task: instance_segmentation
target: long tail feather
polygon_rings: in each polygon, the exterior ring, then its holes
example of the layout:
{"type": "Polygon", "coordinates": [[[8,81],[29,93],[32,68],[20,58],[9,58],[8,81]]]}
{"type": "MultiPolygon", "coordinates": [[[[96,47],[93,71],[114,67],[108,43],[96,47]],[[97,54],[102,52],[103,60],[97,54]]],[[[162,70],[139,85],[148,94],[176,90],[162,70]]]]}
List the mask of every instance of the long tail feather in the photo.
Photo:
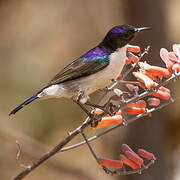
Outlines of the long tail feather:
{"type": "Polygon", "coordinates": [[[27,105],[38,98],[39,98],[38,95],[39,94],[37,94],[33,96],[21,104],[10,112],[9,115],[15,114],[17,112],[21,109],[26,105],[27,105]]]}

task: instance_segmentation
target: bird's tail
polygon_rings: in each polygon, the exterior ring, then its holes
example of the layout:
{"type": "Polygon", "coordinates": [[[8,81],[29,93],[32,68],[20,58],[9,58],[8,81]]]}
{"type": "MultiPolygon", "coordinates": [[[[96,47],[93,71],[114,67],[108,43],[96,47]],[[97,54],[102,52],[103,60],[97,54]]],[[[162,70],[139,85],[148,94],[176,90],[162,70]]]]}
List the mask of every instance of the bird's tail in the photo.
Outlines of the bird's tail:
{"type": "Polygon", "coordinates": [[[39,98],[37,93],[36,95],[35,95],[28,99],[17,107],[10,112],[9,115],[15,114],[17,112],[21,109],[26,105],[27,105],[38,98],[39,98]]]}

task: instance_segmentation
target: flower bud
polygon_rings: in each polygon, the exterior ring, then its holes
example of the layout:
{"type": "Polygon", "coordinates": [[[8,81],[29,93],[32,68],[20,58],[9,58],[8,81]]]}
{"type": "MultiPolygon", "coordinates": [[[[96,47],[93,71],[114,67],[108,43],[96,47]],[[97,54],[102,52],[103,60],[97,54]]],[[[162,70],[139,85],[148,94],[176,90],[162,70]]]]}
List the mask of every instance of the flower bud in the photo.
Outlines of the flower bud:
{"type": "Polygon", "coordinates": [[[123,164],[124,163],[120,160],[115,160],[104,158],[99,158],[98,163],[102,166],[109,167],[122,168],[123,164]]]}
{"type": "Polygon", "coordinates": [[[180,64],[176,64],[178,63],[174,64],[172,68],[173,72],[175,71],[180,72],[180,64]]]}
{"type": "Polygon", "coordinates": [[[126,144],[122,144],[121,148],[123,152],[128,151],[135,152],[126,144]]]}
{"type": "Polygon", "coordinates": [[[128,45],[127,50],[127,52],[139,53],[140,51],[140,47],[138,46],[128,45]]]}
{"type": "Polygon", "coordinates": [[[126,57],[125,64],[128,65],[131,63],[131,60],[127,58],[126,57]]]}
{"type": "Polygon", "coordinates": [[[148,98],[148,100],[147,101],[150,106],[159,106],[160,102],[161,101],[157,98],[148,98]]]}
{"type": "Polygon", "coordinates": [[[158,89],[158,91],[154,93],[153,91],[152,95],[154,96],[165,100],[169,100],[170,96],[170,93],[162,91],[163,90],[158,89]]]}
{"type": "Polygon", "coordinates": [[[121,154],[120,156],[120,160],[122,160],[124,164],[125,164],[135,170],[139,169],[139,165],[137,164],[133,161],[126,157],[125,155],[121,154]]]}
{"type": "Polygon", "coordinates": [[[140,72],[133,72],[133,74],[137,79],[143,83],[144,83],[145,87],[148,89],[150,89],[155,86],[155,82],[147,76],[144,74],[140,72]]]}
{"type": "Polygon", "coordinates": [[[99,115],[105,112],[101,109],[97,108],[95,108],[94,113],[94,114],[99,115]]]}
{"type": "Polygon", "coordinates": [[[179,59],[180,59],[180,44],[174,44],[173,47],[173,51],[175,52],[179,59]]]}
{"type": "Polygon", "coordinates": [[[98,124],[97,126],[92,128],[93,129],[101,128],[114,124],[118,124],[122,123],[123,119],[121,115],[116,115],[112,116],[108,116],[102,117],[102,119],[98,124]]]}
{"type": "Polygon", "coordinates": [[[180,63],[178,59],[178,57],[176,53],[174,52],[169,52],[168,54],[169,60],[170,60],[174,63],[180,63]]]}
{"type": "Polygon", "coordinates": [[[166,66],[171,73],[171,69],[173,65],[173,62],[169,60],[168,53],[168,52],[165,48],[161,48],[160,51],[160,56],[162,60],[163,60],[166,65],[166,66]]]}
{"type": "Polygon", "coordinates": [[[139,57],[134,55],[133,53],[129,52],[127,54],[128,59],[132,62],[134,63],[138,63],[139,61],[139,57]]]}
{"type": "Polygon", "coordinates": [[[138,152],[138,153],[140,156],[149,160],[156,160],[155,156],[151,153],[143,149],[139,149],[138,152]]]}
{"type": "Polygon", "coordinates": [[[167,78],[171,77],[171,74],[168,70],[168,69],[161,67],[157,66],[153,66],[143,62],[139,62],[138,65],[139,63],[140,68],[146,72],[148,74],[150,74],[154,76],[163,77],[167,78]]]}
{"type": "Polygon", "coordinates": [[[138,156],[135,152],[127,151],[125,151],[125,153],[126,157],[134,162],[140,166],[143,164],[143,159],[138,156]]]}
{"type": "Polygon", "coordinates": [[[146,102],[143,100],[139,100],[135,103],[133,102],[127,105],[127,107],[132,107],[141,108],[145,108],[146,106],[146,102]]]}
{"type": "Polygon", "coordinates": [[[124,109],[125,112],[130,115],[134,115],[141,114],[147,111],[145,110],[147,109],[143,108],[129,107],[128,107],[124,109]]]}

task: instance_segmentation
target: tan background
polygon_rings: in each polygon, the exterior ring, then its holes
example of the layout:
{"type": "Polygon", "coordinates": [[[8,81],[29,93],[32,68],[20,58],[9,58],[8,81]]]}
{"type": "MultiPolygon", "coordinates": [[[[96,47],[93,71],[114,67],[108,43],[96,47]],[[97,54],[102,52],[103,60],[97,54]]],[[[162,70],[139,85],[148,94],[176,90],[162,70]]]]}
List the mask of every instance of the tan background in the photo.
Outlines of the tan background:
{"type": "MultiPolygon", "coordinates": [[[[53,147],[71,130],[78,126],[82,121],[85,116],[79,108],[72,101],[64,99],[56,100],[50,100],[33,103],[18,113],[15,117],[11,118],[8,115],[9,111],[15,106],[38,90],[56,74],[61,68],[74,59],[78,57],[101,41],[105,34],[113,25],[126,24],[130,23],[136,26],[148,25],[153,27],[153,34],[142,35],[141,40],[142,47],[149,44],[158,48],[153,49],[154,56],[153,63],[158,65],[159,57],[159,47],[171,48],[171,44],[176,42],[180,44],[180,15],[179,11],[180,7],[180,3],[178,0],[164,1],[159,1],[160,8],[159,13],[163,13],[163,30],[161,18],[158,18],[158,10],[156,10],[156,1],[152,1],[152,6],[141,4],[141,0],[135,3],[140,7],[137,11],[130,9],[136,6],[129,7],[131,1],[109,0],[75,0],[0,0],[0,84],[1,82],[0,97],[0,176],[2,180],[11,179],[17,175],[22,170],[15,159],[17,150],[15,143],[16,139],[21,143],[22,147],[21,162],[25,164],[29,164],[53,147]],[[162,33],[166,40],[166,44],[155,45],[159,43],[157,37],[161,38],[162,33]],[[140,15],[142,9],[149,9],[149,14],[140,15]],[[155,10],[157,13],[157,17],[154,17],[155,10]],[[148,20],[153,18],[153,23],[148,20]]],[[[84,180],[115,179],[120,177],[113,177],[107,176],[95,162],[88,150],[86,146],[61,154],[58,154],[48,161],[24,179],[30,180],[41,179],[45,180],[52,179],[56,180],[63,179],[73,180],[80,179],[84,180]]],[[[158,179],[157,173],[164,175],[161,179],[178,179],[178,171],[180,170],[179,157],[179,121],[180,112],[177,104],[165,109],[168,118],[165,126],[158,125],[159,130],[167,133],[166,136],[160,133],[161,136],[167,137],[165,145],[161,151],[155,151],[155,154],[162,154],[162,158],[158,159],[159,166],[155,166],[151,168],[158,170],[155,172],[151,170],[145,173],[147,175],[146,179],[158,179]],[[165,154],[165,161],[163,160],[165,154]]],[[[96,151],[99,155],[117,159],[120,149],[120,141],[126,135],[123,128],[106,136],[92,144],[96,151]]],[[[175,89],[174,93],[178,94],[179,88],[178,83],[170,85],[175,89]]],[[[156,141],[156,136],[153,136],[153,128],[152,131],[152,137],[148,136],[147,139],[151,138],[156,141]]],[[[97,92],[92,99],[93,100],[100,95],[97,92]]],[[[129,177],[134,179],[139,177],[139,175],[129,177]]],[[[153,143],[147,145],[151,149],[153,143]]],[[[160,110],[159,115],[165,112],[160,110]]],[[[79,136],[76,141],[82,139],[79,136]]],[[[145,143],[140,143],[141,147],[145,143]]]]}

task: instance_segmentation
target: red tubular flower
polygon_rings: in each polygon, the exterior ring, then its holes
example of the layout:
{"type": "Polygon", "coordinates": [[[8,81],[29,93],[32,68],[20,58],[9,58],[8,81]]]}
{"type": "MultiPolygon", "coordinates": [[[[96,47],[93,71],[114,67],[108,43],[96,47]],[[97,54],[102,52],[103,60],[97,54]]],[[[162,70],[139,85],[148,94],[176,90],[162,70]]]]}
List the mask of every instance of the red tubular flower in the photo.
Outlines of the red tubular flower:
{"type": "Polygon", "coordinates": [[[131,63],[131,60],[127,58],[126,57],[125,64],[127,65],[131,63]]]}
{"type": "Polygon", "coordinates": [[[162,86],[158,88],[160,89],[159,90],[163,91],[164,92],[170,93],[170,90],[169,89],[162,86]]]}
{"type": "Polygon", "coordinates": [[[178,63],[174,64],[172,68],[173,72],[175,71],[180,72],[180,64],[176,64],[178,63]]]}
{"type": "Polygon", "coordinates": [[[150,106],[159,106],[160,102],[161,101],[157,98],[148,98],[148,100],[147,101],[150,106]]]}
{"type": "Polygon", "coordinates": [[[99,158],[98,163],[102,166],[109,167],[122,168],[123,164],[123,161],[119,160],[115,160],[104,158],[99,158]]]}
{"type": "Polygon", "coordinates": [[[123,152],[128,151],[135,152],[126,144],[122,144],[121,148],[123,152]]]}
{"type": "Polygon", "coordinates": [[[179,59],[180,61],[180,44],[174,44],[173,47],[173,51],[175,52],[179,59]]]}
{"type": "Polygon", "coordinates": [[[146,102],[143,100],[139,100],[135,103],[133,102],[127,105],[127,107],[131,107],[142,108],[146,108],[146,102]]]}
{"type": "Polygon", "coordinates": [[[139,61],[139,57],[130,52],[128,52],[127,55],[128,59],[132,62],[134,63],[138,63],[139,61]]]}
{"type": "Polygon", "coordinates": [[[178,57],[176,53],[174,52],[169,52],[168,54],[169,60],[170,60],[174,63],[180,63],[178,59],[178,57]]]}
{"type": "Polygon", "coordinates": [[[118,124],[122,123],[123,119],[121,115],[109,116],[108,114],[105,118],[104,116],[101,121],[100,121],[96,127],[93,127],[93,129],[102,128],[108,126],[112,124],[118,124]]]}
{"type": "Polygon", "coordinates": [[[140,72],[133,72],[133,74],[138,80],[144,84],[147,89],[150,89],[155,86],[155,82],[147,76],[144,74],[140,72]]]}
{"type": "Polygon", "coordinates": [[[148,74],[150,74],[154,76],[163,77],[167,78],[171,77],[172,73],[169,72],[168,69],[162,67],[149,65],[149,64],[141,62],[139,62],[139,64],[140,68],[146,72],[148,74]]]}
{"type": "Polygon", "coordinates": [[[170,96],[170,93],[162,91],[163,90],[158,89],[158,91],[154,93],[153,91],[152,95],[154,96],[165,100],[169,100],[170,96]]]}
{"type": "Polygon", "coordinates": [[[127,151],[125,151],[125,153],[126,157],[134,162],[139,166],[141,166],[143,163],[143,159],[138,156],[135,152],[127,151]]]}
{"type": "MultiPolygon", "coordinates": [[[[94,110],[94,114],[99,115],[105,112],[101,109],[97,108],[94,110]]],[[[120,109],[119,111],[114,114],[116,115],[122,115],[122,111],[120,109]]],[[[103,116],[106,117],[110,117],[110,115],[105,115],[107,116],[103,116]]]]}
{"type": "Polygon", "coordinates": [[[98,108],[97,107],[94,111],[94,114],[99,115],[103,113],[104,113],[104,111],[98,108]]]}
{"type": "Polygon", "coordinates": [[[119,111],[114,114],[116,115],[122,115],[122,111],[120,109],[119,111]]]}
{"type": "Polygon", "coordinates": [[[143,114],[142,113],[146,112],[146,108],[142,108],[130,107],[127,107],[127,109],[126,107],[124,111],[128,114],[131,115],[143,114]]]}
{"type": "Polygon", "coordinates": [[[140,156],[149,160],[156,160],[155,156],[153,156],[155,155],[143,149],[139,149],[138,152],[138,153],[140,156]]]}
{"type": "Polygon", "coordinates": [[[140,51],[140,47],[138,46],[128,45],[127,50],[128,52],[139,53],[140,51]]]}
{"type": "Polygon", "coordinates": [[[161,48],[160,51],[160,56],[162,60],[163,60],[166,65],[166,66],[171,73],[171,69],[174,63],[173,62],[169,60],[168,53],[168,52],[165,48],[161,48]]]}
{"type": "Polygon", "coordinates": [[[120,160],[122,160],[124,164],[125,164],[135,170],[139,169],[139,165],[137,164],[133,161],[126,157],[125,155],[121,154],[120,156],[120,160]]]}

